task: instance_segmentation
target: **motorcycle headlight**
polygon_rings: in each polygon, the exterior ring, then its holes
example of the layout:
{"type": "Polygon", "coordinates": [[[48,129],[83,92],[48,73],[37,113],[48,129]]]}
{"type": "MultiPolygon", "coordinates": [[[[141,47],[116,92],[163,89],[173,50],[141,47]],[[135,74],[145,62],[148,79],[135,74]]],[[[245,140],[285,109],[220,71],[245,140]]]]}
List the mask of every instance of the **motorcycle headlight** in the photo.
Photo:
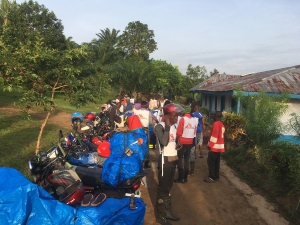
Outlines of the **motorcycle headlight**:
{"type": "Polygon", "coordinates": [[[57,147],[53,147],[51,151],[48,152],[47,157],[47,158],[52,159],[56,158],[58,156],[57,147]]]}

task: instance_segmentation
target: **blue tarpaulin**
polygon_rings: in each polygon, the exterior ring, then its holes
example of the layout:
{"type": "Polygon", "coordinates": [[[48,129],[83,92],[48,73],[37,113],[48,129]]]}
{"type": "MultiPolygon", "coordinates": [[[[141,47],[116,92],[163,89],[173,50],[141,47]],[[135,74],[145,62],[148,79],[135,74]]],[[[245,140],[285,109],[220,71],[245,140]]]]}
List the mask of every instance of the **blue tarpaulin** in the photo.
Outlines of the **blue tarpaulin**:
{"type": "Polygon", "coordinates": [[[50,224],[63,224],[86,225],[102,224],[105,225],[116,224],[121,225],[143,224],[145,212],[145,205],[141,199],[135,198],[137,208],[133,210],[129,209],[130,198],[125,197],[120,199],[108,198],[100,205],[96,207],[72,207],[58,201],[42,188],[32,183],[18,171],[14,169],[0,167],[0,225],[23,224],[41,224],[45,225],[50,224]]]}
{"type": "Polygon", "coordinates": [[[125,153],[124,152],[127,147],[135,153],[138,154],[141,160],[143,160],[148,156],[149,150],[147,144],[147,137],[143,129],[135,129],[137,130],[126,132],[116,132],[110,140],[109,139],[110,144],[111,154],[120,156],[125,153]],[[142,139],[144,143],[138,143],[138,139],[142,139]]]}
{"type": "Polygon", "coordinates": [[[92,153],[88,153],[87,155],[81,152],[77,152],[78,159],[75,158],[69,155],[67,158],[67,160],[70,164],[78,166],[92,166],[94,167],[99,166],[103,166],[104,161],[105,163],[106,158],[104,157],[99,156],[97,152],[92,153]]]}
{"type": "Polygon", "coordinates": [[[128,179],[133,178],[137,175],[141,173],[142,169],[142,163],[138,155],[137,154],[133,154],[129,156],[123,154],[122,156],[115,155],[111,155],[104,163],[102,171],[102,180],[106,183],[114,187],[116,187],[123,182],[128,179]]]}

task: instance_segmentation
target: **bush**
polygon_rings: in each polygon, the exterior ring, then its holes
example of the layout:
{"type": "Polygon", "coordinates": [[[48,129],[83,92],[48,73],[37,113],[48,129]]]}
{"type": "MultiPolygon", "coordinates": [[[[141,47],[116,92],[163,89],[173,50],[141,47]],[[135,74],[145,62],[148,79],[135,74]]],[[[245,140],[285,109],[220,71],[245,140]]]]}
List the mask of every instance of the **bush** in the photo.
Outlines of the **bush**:
{"type": "Polygon", "coordinates": [[[258,96],[242,97],[242,106],[243,104],[242,114],[247,120],[248,122],[245,127],[247,135],[247,142],[250,148],[257,146],[263,147],[264,146],[269,146],[273,141],[277,139],[283,130],[283,126],[280,121],[281,116],[287,109],[287,98],[281,97],[274,97],[268,96],[264,93],[260,93],[258,96]]]}
{"type": "Polygon", "coordinates": [[[280,206],[281,213],[291,221],[291,224],[300,224],[300,173],[299,175],[300,167],[300,146],[297,146],[282,142],[276,142],[269,146],[269,148],[261,149],[257,147],[249,149],[238,148],[234,148],[222,154],[222,158],[226,160],[226,164],[235,170],[237,175],[244,181],[253,187],[257,187],[270,199],[277,202],[280,206]],[[258,152],[263,154],[259,154],[261,158],[257,161],[257,156],[258,152]]]}
{"type": "Polygon", "coordinates": [[[282,194],[287,194],[291,192],[294,194],[300,194],[300,173],[299,175],[300,167],[300,145],[294,145],[284,142],[277,142],[273,144],[268,148],[263,150],[264,159],[264,163],[267,168],[269,172],[269,180],[277,186],[282,186],[282,194]]]}
{"type": "Polygon", "coordinates": [[[240,178],[248,183],[250,186],[255,187],[261,187],[261,185],[265,181],[267,176],[266,169],[263,165],[257,163],[256,159],[255,158],[252,153],[245,149],[239,148],[233,148],[229,150],[227,150],[223,155],[222,153],[222,158],[226,160],[226,164],[235,170],[240,178]]]}
{"type": "Polygon", "coordinates": [[[199,110],[201,113],[207,116],[209,115],[209,110],[208,109],[204,107],[200,107],[199,110]]]}
{"type": "Polygon", "coordinates": [[[247,122],[246,118],[241,115],[237,114],[233,113],[223,113],[223,120],[222,120],[225,127],[225,139],[226,149],[230,149],[232,146],[237,147],[240,145],[244,144],[245,136],[246,134],[244,129],[247,122]]]}

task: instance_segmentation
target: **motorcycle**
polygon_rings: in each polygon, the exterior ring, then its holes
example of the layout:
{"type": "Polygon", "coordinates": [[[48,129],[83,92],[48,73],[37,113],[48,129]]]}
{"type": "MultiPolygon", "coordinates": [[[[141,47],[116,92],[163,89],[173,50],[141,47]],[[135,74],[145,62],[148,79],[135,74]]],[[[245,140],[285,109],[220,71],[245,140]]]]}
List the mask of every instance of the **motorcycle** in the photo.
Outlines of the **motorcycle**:
{"type": "Polygon", "coordinates": [[[82,127],[81,130],[84,131],[85,135],[87,136],[91,136],[90,138],[98,136],[98,137],[102,137],[106,134],[112,132],[110,121],[107,113],[103,112],[98,113],[100,114],[95,114],[88,112],[84,118],[89,121],[86,122],[86,126],[82,127]]]}
{"type": "MultiPolygon", "coordinates": [[[[65,143],[59,141],[57,145],[52,147],[46,152],[39,152],[39,154],[35,156],[28,161],[28,166],[34,181],[38,185],[42,187],[47,191],[55,198],[65,203],[73,206],[78,204],[82,201],[84,194],[89,193],[96,195],[103,192],[107,197],[122,198],[122,197],[134,194],[134,197],[137,197],[136,192],[140,186],[142,177],[146,176],[148,172],[145,170],[141,173],[130,179],[127,179],[116,187],[111,186],[105,183],[102,179],[102,168],[90,168],[78,166],[72,166],[67,160],[67,158],[70,153],[65,151],[65,143]]],[[[63,136],[61,130],[60,132],[60,140],[63,136]]]]}

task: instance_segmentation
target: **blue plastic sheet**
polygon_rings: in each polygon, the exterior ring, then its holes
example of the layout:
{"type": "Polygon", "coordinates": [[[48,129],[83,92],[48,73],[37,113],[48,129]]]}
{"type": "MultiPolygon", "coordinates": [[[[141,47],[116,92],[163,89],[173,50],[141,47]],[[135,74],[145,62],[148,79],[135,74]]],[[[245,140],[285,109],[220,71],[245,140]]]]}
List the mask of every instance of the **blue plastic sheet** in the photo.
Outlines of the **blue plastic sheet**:
{"type": "Polygon", "coordinates": [[[131,211],[129,207],[130,199],[126,197],[121,199],[109,198],[105,200],[102,204],[96,207],[78,207],[77,209],[60,202],[53,198],[50,194],[40,187],[32,183],[20,173],[16,170],[11,168],[0,168],[0,217],[1,225],[20,224],[26,224],[31,225],[41,224],[45,225],[60,224],[89,225],[94,225],[98,224],[105,225],[117,225],[115,224],[130,225],[135,224],[142,225],[144,220],[145,210],[145,205],[141,199],[137,198],[135,200],[137,208],[131,211]]]}
{"type": "Polygon", "coordinates": [[[79,153],[76,153],[78,157],[78,159],[74,158],[75,157],[69,156],[68,155],[67,160],[70,164],[80,166],[96,166],[96,163],[95,163],[93,155],[89,153],[86,156],[84,153],[80,152],[77,152],[79,153]]]}
{"type": "Polygon", "coordinates": [[[128,132],[116,132],[113,136],[109,141],[110,143],[111,154],[121,156],[124,152],[126,148],[128,148],[135,153],[138,154],[141,160],[144,160],[147,155],[148,155],[149,151],[147,144],[147,137],[143,129],[136,129],[136,130],[128,132]],[[139,145],[138,140],[139,138],[143,139],[143,143],[139,145]]]}
{"type": "Polygon", "coordinates": [[[110,185],[114,187],[116,187],[123,182],[128,179],[133,178],[137,175],[141,173],[142,169],[142,163],[138,155],[137,154],[133,154],[129,156],[123,154],[122,156],[116,155],[111,155],[104,163],[102,171],[102,179],[105,183],[110,185]]]}
{"type": "Polygon", "coordinates": [[[103,166],[103,164],[106,159],[107,158],[99,156],[97,152],[91,153],[86,154],[88,155],[83,154],[85,153],[79,152],[77,153],[78,159],[75,158],[70,155],[67,158],[67,160],[70,164],[78,166],[86,166],[84,167],[91,166],[95,167],[98,166],[103,166]]]}

